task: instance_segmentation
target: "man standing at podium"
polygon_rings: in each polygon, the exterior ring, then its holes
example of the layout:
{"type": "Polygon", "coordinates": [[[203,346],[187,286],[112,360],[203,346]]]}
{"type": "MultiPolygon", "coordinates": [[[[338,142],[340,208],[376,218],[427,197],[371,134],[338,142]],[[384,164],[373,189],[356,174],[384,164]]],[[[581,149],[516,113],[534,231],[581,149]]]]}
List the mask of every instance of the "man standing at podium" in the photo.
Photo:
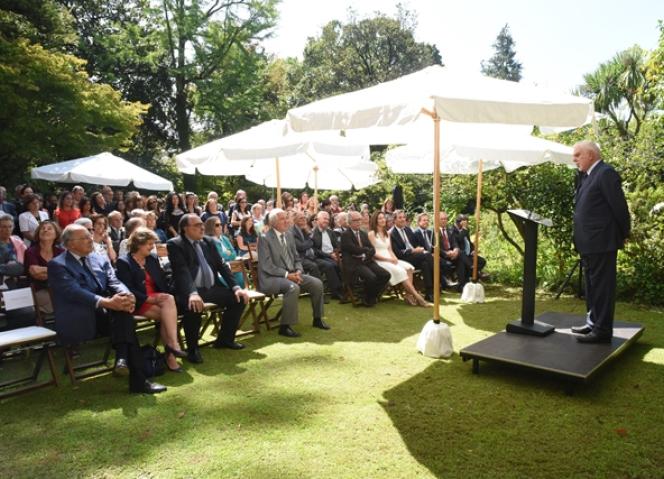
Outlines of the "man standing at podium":
{"type": "Polygon", "coordinates": [[[585,272],[587,316],[587,324],[572,328],[572,332],[579,334],[577,341],[584,343],[610,343],[613,333],[613,323],[616,283],[616,264],[617,250],[622,248],[630,233],[630,216],[618,173],[609,165],[602,161],[599,148],[594,142],[582,141],[575,145],[573,151],[573,159],[579,170],[577,186],[575,194],[574,229],[574,244],[580,255],[585,272]]]}

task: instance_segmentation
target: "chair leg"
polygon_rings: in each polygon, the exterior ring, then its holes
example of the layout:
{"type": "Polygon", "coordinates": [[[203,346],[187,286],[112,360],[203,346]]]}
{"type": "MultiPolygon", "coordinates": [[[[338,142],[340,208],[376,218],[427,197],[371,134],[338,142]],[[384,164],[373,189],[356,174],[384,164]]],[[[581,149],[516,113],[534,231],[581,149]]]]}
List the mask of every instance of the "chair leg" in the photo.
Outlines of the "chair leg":
{"type": "Polygon", "coordinates": [[[46,346],[45,346],[49,368],[53,379],[53,383],[54,383],[56,387],[59,387],[59,383],[58,376],[56,372],[55,364],[53,354],[51,349],[48,345],[46,346]]]}

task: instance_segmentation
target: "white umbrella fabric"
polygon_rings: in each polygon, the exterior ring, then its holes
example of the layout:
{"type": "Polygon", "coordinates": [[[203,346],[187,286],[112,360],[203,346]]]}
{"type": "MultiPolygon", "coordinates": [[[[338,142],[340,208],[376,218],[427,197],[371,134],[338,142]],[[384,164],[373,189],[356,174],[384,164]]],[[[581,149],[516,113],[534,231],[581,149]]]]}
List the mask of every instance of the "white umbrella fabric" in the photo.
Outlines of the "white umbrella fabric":
{"type": "MultiPolygon", "coordinates": [[[[548,162],[574,167],[571,147],[530,135],[531,127],[495,124],[465,124],[441,122],[441,137],[440,170],[441,174],[477,174],[480,160],[482,160],[484,171],[495,169],[502,166],[508,173],[522,167],[548,162]]],[[[433,174],[433,159],[434,153],[429,134],[425,137],[421,135],[418,139],[414,140],[407,144],[390,150],[386,154],[386,165],[396,173],[433,174]]],[[[432,134],[432,124],[425,127],[432,134]]]]}
{"type": "Polygon", "coordinates": [[[69,183],[84,183],[115,186],[126,186],[133,182],[135,187],[148,190],[173,191],[173,186],[172,182],[108,152],[104,152],[99,154],[34,168],[31,171],[31,178],[56,182],[69,183]]]}
{"type": "MultiPolygon", "coordinates": [[[[272,120],[242,132],[211,142],[176,156],[179,169],[184,173],[194,173],[196,169],[200,174],[220,176],[245,175],[248,180],[271,187],[303,188],[308,185],[315,189],[349,189],[353,186],[361,188],[376,182],[376,167],[370,160],[368,144],[359,144],[339,135],[310,133],[283,135],[287,130],[284,120],[272,120]]],[[[280,190],[276,199],[280,201],[280,190]]]]}
{"type": "MultiPolygon", "coordinates": [[[[395,135],[393,143],[400,143],[398,136],[400,127],[411,125],[423,114],[432,118],[434,125],[434,152],[433,181],[434,205],[434,231],[439,230],[440,177],[440,121],[480,123],[497,123],[527,125],[544,125],[554,127],[572,127],[581,125],[592,117],[593,108],[590,100],[518,83],[478,76],[461,75],[440,66],[432,66],[409,75],[365,89],[332,97],[290,110],[287,115],[289,128],[297,132],[317,130],[340,130],[365,129],[365,140],[375,133],[375,141],[385,145],[386,130],[394,131],[395,135]]],[[[434,344],[434,338],[440,338],[445,334],[444,325],[440,323],[439,257],[440,251],[436,240],[434,247],[434,320],[426,324],[421,334],[428,343],[434,344]]],[[[427,351],[431,353],[430,348],[419,348],[427,351]]],[[[446,354],[441,348],[440,356],[446,354]]]]}

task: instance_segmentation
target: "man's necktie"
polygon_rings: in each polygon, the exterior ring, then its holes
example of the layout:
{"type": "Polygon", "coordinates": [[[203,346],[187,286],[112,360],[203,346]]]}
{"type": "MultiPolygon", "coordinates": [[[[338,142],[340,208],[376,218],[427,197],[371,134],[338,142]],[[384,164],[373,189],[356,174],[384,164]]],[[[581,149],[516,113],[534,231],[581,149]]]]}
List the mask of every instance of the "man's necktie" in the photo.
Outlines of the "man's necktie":
{"type": "Polygon", "coordinates": [[[97,286],[98,289],[101,290],[101,284],[96,276],[92,270],[89,266],[88,262],[87,257],[83,256],[79,259],[82,265],[85,270],[93,280],[97,286]]]}
{"type": "Polygon", "coordinates": [[[450,248],[449,240],[447,236],[447,232],[445,228],[442,229],[443,245],[445,251],[449,250],[450,248]]]}
{"type": "Polygon", "coordinates": [[[287,268],[290,271],[294,270],[294,267],[292,258],[291,258],[289,249],[285,240],[285,234],[282,233],[280,236],[280,242],[282,247],[283,253],[284,258],[286,262],[287,268]]]}
{"type": "Polygon", "coordinates": [[[201,277],[201,286],[204,288],[211,288],[214,284],[214,274],[212,270],[207,262],[203,253],[201,245],[199,241],[194,241],[194,248],[196,252],[198,258],[201,277]]]}
{"type": "Polygon", "coordinates": [[[362,247],[363,247],[363,245],[361,239],[359,230],[357,231],[355,231],[356,238],[359,246],[362,247]]]}
{"type": "Polygon", "coordinates": [[[425,246],[427,250],[427,251],[431,250],[431,245],[427,234],[427,230],[424,230],[423,228],[422,232],[424,239],[425,246]]]}
{"type": "Polygon", "coordinates": [[[412,249],[412,245],[410,244],[404,229],[399,228],[398,230],[400,231],[402,239],[407,250],[408,249],[412,249]]]}

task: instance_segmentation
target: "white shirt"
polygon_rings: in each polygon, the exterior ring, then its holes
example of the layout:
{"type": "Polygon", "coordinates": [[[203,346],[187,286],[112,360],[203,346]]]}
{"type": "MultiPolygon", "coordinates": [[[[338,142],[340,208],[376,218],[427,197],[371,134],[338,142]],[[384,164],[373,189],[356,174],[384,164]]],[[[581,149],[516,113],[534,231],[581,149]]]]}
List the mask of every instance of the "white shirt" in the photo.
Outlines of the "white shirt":
{"type": "MultiPolygon", "coordinates": [[[[44,221],[49,219],[48,213],[40,210],[38,212],[39,220],[29,211],[24,212],[19,215],[19,228],[22,233],[27,232],[34,233],[38,226],[40,222],[44,221]]],[[[23,239],[27,246],[30,246],[31,242],[27,239],[23,239]]]]}
{"type": "Polygon", "coordinates": [[[328,230],[324,230],[320,230],[321,232],[321,248],[322,252],[326,254],[330,254],[334,251],[329,234],[328,230]]]}
{"type": "Polygon", "coordinates": [[[599,164],[601,160],[597,160],[587,171],[586,174],[589,176],[594,168],[599,164]]]}

